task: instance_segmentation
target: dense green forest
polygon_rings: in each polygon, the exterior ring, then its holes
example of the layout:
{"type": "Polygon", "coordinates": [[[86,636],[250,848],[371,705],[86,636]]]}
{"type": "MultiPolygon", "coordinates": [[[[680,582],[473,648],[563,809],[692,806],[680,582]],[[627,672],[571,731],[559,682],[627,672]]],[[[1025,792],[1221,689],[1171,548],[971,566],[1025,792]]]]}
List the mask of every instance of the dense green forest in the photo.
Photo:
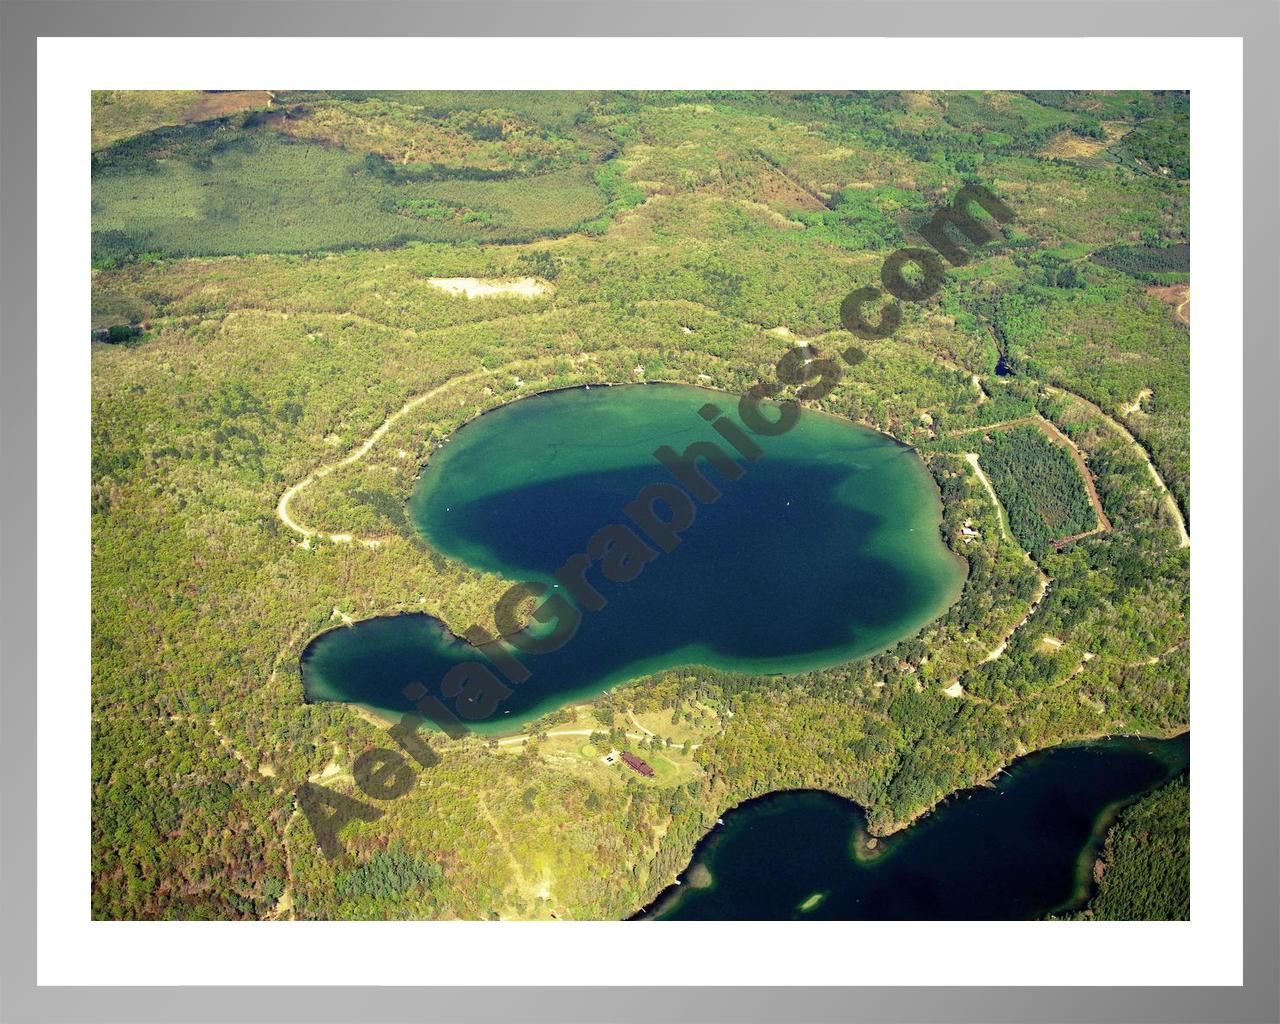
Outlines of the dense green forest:
{"type": "MultiPolygon", "coordinates": [[[[783,787],[827,788],[865,805],[873,833],[888,834],[1031,750],[1105,733],[1171,734],[1189,725],[1189,324],[1159,287],[1189,259],[1189,181],[1175,155],[1187,137],[1188,97],[1178,93],[279,93],[95,93],[93,156],[93,914],[100,919],[626,918],[671,881],[709,826],[734,803],[783,787]],[[404,506],[422,464],[462,423],[538,390],[586,383],[666,379],[738,393],[764,379],[800,338],[833,353],[851,344],[839,310],[850,289],[876,284],[889,251],[921,243],[920,228],[967,183],[983,183],[1016,213],[924,302],[901,303],[901,324],[814,406],[888,433],[923,458],[942,496],[942,538],[969,568],[961,598],[932,624],[878,656],[801,675],[752,677],[693,666],[622,684],[597,702],[560,709],[510,742],[431,735],[440,762],[376,819],[343,830],[344,854],[328,861],[294,796],[304,781],[353,795],[355,759],[386,742],[383,724],[352,706],[304,701],[298,655],[319,630],[401,609],[429,612],[457,631],[484,620],[508,583],[433,552],[409,526],[404,506]],[[652,780],[599,761],[608,746],[636,750],[658,769],[652,780]],[[1077,538],[1099,524],[1087,486],[1092,483],[1110,528],[1077,538]],[[459,279],[486,285],[475,298],[443,286],[459,279]]],[[[1107,858],[1116,893],[1129,893],[1124,859],[1177,850],[1177,835],[1146,846],[1121,834],[1107,858]]],[[[1171,912],[1170,904],[1122,896],[1141,913],[1171,912]]]]}
{"type": "Polygon", "coordinates": [[[1126,136],[1124,144],[1128,152],[1159,173],[1168,174],[1185,180],[1190,174],[1190,162],[1189,139],[1184,122],[1178,118],[1161,118],[1144,122],[1126,136]]]}
{"type": "Polygon", "coordinates": [[[984,438],[980,451],[981,462],[991,478],[1018,542],[1041,561],[1052,541],[1093,530],[1098,524],[1084,485],[1067,451],[1063,447],[1048,441],[1040,430],[1032,426],[1022,426],[1007,432],[993,431],[984,438]]]}
{"type": "Polygon", "coordinates": [[[1100,920],[1190,920],[1190,785],[1185,777],[1171,783],[1126,809],[1108,834],[1104,850],[1094,870],[1098,891],[1079,917],[1100,920]]]}
{"type": "Polygon", "coordinates": [[[1190,267],[1190,245],[1150,246],[1117,245],[1095,253],[1092,258],[1101,265],[1122,271],[1149,283],[1170,283],[1188,279],[1190,267]]]}

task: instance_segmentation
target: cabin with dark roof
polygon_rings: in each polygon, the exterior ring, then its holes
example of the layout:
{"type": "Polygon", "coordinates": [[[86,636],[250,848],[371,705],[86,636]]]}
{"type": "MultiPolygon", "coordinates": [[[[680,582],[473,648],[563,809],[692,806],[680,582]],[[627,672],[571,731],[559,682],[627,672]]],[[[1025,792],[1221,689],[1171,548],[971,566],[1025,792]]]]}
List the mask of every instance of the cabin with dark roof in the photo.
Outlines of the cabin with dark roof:
{"type": "Polygon", "coordinates": [[[655,776],[654,770],[647,762],[635,755],[628,752],[622,752],[621,758],[626,765],[643,776],[651,778],[655,776]]]}

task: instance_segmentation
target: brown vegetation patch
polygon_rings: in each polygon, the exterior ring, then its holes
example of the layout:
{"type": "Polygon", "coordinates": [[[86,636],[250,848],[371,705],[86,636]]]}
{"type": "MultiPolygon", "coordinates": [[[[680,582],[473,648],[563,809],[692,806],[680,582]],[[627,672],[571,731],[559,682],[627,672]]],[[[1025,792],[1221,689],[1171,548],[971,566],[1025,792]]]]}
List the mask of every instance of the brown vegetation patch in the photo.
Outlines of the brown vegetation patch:
{"type": "Polygon", "coordinates": [[[272,93],[264,90],[248,91],[202,92],[194,102],[184,111],[181,119],[185,122],[195,122],[224,117],[238,112],[269,107],[272,101],[272,93]]]}
{"type": "Polygon", "coordinates": [[[796,209],[808,211],[817,211],[825,209],[825,205],[814,192],[809,191],[791,180],[778,170],[769,167],[758,181],[757,197],[762,203],[781,205],[788,209],[796,209]]]}
{"type": "Polygon", "coordinates": [[[715,189],[727,195],[763,205],[775,211],[819,211],[826,208],[822,195],[812,186],[796,178],[763,154],[758,154],[759,160],[745,173],[739,173],[726,178],[722,187],[715,189]]]}
{"type": "Polygon", "coordinates": [[[1107,141],[1094,139],[1081,136],[1069,130],[1064,130],[1050,140],[1040,152],[1039,156],[1062,159],[1086,158],[1095,156],[1108,145],[1107,141]]]}
{"type": "Polygon", "coordinates": [[[1119,140],[1129,133],[1134,126],[1128,122],[1118,121],[1108,121],[1101,124],[1103,130],[1106,135],[1107,143],[1109,144],[1119,140]]]}
{"type": "Polygon", "coordinates": [[[1147,294],[1157,297],[1161,301],[1174,307],[1175,318],[1180,322],[1190,326],[1190,287],[1188,283],[1164,286],[1148,286],[1145,290],[1147,294]]]}
{"type": "Polygon", "coordinates": [[[276,126],[283,132],[301,140],[343,148],[354,153],[375,154],[397,164],[438,164],[451,168],[470,167],[512,173],[567,166],[573,162],[576,144],[572,139],[549,136],[509,110],[456,111],[448,115],[428,116],[417,107],[380,98],[350,103],[307,105],[294,111],[296,115],[276,126]]]}

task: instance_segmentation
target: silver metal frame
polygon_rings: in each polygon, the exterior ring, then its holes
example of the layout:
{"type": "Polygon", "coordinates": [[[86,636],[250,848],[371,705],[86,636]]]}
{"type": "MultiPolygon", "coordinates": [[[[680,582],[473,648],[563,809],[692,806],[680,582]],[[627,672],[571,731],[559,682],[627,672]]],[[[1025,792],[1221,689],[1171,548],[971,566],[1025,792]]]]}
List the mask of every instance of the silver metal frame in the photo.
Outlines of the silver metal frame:
{"type": "Polygon", "coordinates": [[[1280,618],[1276,509],[1280,509],[1276,281],[1280,279],[1277,148],[1280,12],[1275,0],[1213,3],[1208,0],[1097,0],[950,3],[925,0],[865,3],[689,0],[681,3],[549,2],[409,2],[405,0],[205,0],[201,2],[118,0],[51,2],[0,0],[0,295],[0,455],[3,467],[0,542],[0,639],[4,677],[0,692],[0,1017],[6,1020],[195,1021],[495,1020],[572,1021],[714,1020],[1043,1021],[1275,1021],[1280,1018],[1278,922],[1280,763],[1276,625],[1280,618]],[[36,470],[35,445],[36,39],[41,36],[765,36],[811,36],[817,30],[826,35],[914,37],[1228,36],[1244,39],[1245,136],[1244,423],[1244,645],[1244,986],[1236,988],[972,987],[655,988],[279,987],[37,987],[35,983],[35,906],[36,564],[36,470]]]}

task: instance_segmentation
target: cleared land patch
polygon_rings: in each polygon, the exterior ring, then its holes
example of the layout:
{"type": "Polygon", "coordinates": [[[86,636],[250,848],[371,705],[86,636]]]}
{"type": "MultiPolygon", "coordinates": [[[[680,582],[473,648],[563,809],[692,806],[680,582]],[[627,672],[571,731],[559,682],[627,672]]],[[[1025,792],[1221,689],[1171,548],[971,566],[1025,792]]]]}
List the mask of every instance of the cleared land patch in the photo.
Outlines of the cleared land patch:
{"type": "Polygon", "coordinates": [[[1052,138],[1040,152],[1041,156],[1060,159],[1067,159],[1096,156],[1109,145],[1109,140],[1095,139],[1079,135],[1070,130],[1064,130],[1052,138]]]}
{"type": "Polygon", "coordinates": [[[537,297],[551,291],[549,286],[530,277],[526,277],[509,280],[461,278],[429,278],[427,284],[453,295],[464,295],[468,298],[481,298],[499,295],[515,295],[525,297],[537,297]]]}
{"type": "Polygon", "coordinates": [[[1166,286],[1152,285],[1146,289],[1147,294],[1155,296],[1163,302],[1174,306],[1174,316],[1184,324],[1190,325],[1190,284],[1175,284],[1166,286]]]}
{"type": "Polygon", "coordinates": [[[92,94],[92,145],[95,150],[160,127],[183,124],[223,117],[243,111],[270,107],[273,94],[264,90],[204,92],[193,90],[99,90],[92,94]]]}

